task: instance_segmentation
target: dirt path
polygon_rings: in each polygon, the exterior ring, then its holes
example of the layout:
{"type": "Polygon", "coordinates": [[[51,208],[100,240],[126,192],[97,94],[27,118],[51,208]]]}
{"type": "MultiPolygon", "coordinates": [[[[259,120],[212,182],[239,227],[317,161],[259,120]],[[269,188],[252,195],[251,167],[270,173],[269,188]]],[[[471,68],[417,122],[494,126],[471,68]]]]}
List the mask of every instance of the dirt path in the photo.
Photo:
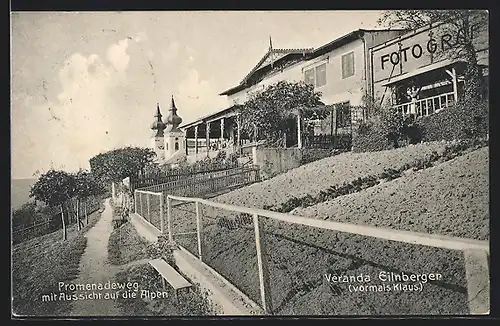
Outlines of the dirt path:
{"type": "MultiPolygon", "coordinates": [[[[107,281],[113,282],[113,278],[118,268],[109,264],[107,260],[108,256],[108,243],[109,237],[112,231],[112,210],[108,198],[105,203],[105,208],[100,219],[93,228],[88,231],[86,235],[87,239],[87,246],[80,262],[80,272],[79,277],[73,282],[76,284],[95,284],[98,286],[100,282],[104,286],[107,281]]],[[[71,316],[118,316],[121,314],[113,298],[104,298],[106,293],[115,295],[116,290],[112,290],[75,291],[76,294],[81,294],[93,292],[101,296],[101,298],[74,301],[73,308],[71,316]]]]}

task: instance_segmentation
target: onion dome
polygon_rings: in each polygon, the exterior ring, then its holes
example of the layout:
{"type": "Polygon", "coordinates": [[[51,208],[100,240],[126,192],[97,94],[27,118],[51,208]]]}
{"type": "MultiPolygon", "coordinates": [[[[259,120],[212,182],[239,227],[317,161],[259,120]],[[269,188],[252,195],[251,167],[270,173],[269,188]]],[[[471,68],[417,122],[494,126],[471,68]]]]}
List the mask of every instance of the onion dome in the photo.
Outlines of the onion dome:
{"type": "Polygon", "coordinates": [[[171,107],[169,111],[169,115],[166,118],[165,123],[167,126],[167,131],[180,131],[178,128],[179,126],[182,122],[183,121],[181,117],[177,115],[177,108],[176,108],[173,96],[172,95],[171,106],[171,107]]]}
{"type": "Polygon", "coordinates": [[[163,136],[163,133],[166,128],[166,124],[162,122],[162,116],[160,111],[159,104],[157,104],[157,111],[155,115],[156,120],[152,123],[151,128],[152,130],[156,131],[155,134],[155,136],[163,136]]]}

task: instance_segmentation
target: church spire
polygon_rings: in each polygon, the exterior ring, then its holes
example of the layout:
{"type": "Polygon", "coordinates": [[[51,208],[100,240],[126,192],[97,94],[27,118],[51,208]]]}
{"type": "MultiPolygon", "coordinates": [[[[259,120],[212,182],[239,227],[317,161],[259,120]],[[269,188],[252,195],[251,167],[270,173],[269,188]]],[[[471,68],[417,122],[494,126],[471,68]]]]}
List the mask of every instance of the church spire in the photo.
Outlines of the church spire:
{"type": "Polygon", "coordinates": [[[171,102],[171,106],[169,115],[166,119],[166,123],[168,126],[168,130],[166,131],[177,131],[179,126],[182,122],[182,118],[181,117],[177,115],[177,110],[174,99],[173,95],[172,94],[171,102]]]}
{"type": "Polygon", "coordinates": [[[162,118],[162,116],[159,105],[159,102],[157,102],[157,108],[155,116],[156,120],[152,123],[151,128],[151,129],[155,131],[155,136],[160,137],[164,136],[163,135],[164,130],[166,127],[165,123],[163,123],[162,118]]]}

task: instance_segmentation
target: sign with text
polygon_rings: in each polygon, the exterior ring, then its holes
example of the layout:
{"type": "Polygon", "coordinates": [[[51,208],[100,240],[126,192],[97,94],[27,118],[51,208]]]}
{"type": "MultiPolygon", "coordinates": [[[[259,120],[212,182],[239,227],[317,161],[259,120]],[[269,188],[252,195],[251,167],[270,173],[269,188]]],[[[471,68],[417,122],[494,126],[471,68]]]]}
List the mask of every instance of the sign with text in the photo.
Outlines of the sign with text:
{"type": "MultiPolygon", "coordinates": [[[[411,33],[404,36],[398,41],[390,44],[384,47],[375,48],[372,53],[372,62],[373,66],[374,82],[384,81],[439,61],[453,58],[461,46],[464,42],[464,31],[455,27],[450,24],[442,24],[437,26],[421,30],[416,33],[411,33]]],[[[488,47],[488,27],[473,25],[470,30],[476,50],[480,50],[485,47],[488,47]]]]}

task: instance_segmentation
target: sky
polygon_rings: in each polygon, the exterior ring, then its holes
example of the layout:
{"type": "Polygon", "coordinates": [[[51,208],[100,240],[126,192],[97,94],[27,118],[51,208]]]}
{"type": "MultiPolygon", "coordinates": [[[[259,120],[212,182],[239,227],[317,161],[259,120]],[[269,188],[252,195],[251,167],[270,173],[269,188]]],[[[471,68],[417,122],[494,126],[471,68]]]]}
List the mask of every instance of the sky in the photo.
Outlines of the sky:
{"type": "Polygon", "coordinates": [[[226,108],[228,104],[226,98],[217,94],[238,84],[268,50],[270,35],[274,48],[316,48],[356,29],[382,28],[375,22],[381,16],[381,11],[285,11],[195,12],[154,11],[150,12],[29,12],[11,13],[11,178],[31,178],[52,168],[73,172],[79,169],[89,169],[89,159],[97,154],[116,148],[127,146],[149,147],[152,132],[151,127],[158,102],[164,116],[168,114],[172,95],[183,122],[190,122],[204,115],[226,108]]]}

